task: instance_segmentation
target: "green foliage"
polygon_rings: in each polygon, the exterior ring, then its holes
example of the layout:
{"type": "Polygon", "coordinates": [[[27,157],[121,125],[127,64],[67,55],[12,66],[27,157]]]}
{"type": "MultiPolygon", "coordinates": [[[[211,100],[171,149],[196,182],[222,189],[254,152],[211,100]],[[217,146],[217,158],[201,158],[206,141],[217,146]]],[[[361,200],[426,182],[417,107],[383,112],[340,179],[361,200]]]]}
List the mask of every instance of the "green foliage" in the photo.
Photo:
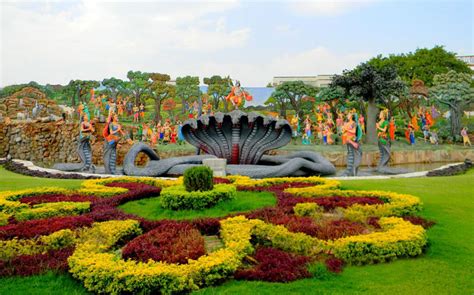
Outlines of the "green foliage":
{"type": "Polygon", "coordinates": [[[431,49],[424,48],[418,49],[414,52],[410,52],[407,54],[392,54],[387,57],[384,57],[380,55],[370,60],[368,63],[378,68],[382,68],[388,65],[395,67],[399,75],[405,82],[410,83],[415,79],[419,79],[425,82],[426,86],[432,86],[434,80],[434,76],[438,74],[444,74],[451,70],[462,73],[472,74],[473,72],[465,62],[457,59],[455,53],[446,51],[443,46],[436,46],[431,49]]]}
{"type": "Polygon", "coordinates": [[[106,87],[106,92],[115,100],[116,100],[119,94],[126,94],[128,91],[127,87],[127,83],[123,80],[112,77],[113,78],[103,79],[102,81],[102,85],[106,87]]]}
{"type": "Polygon", "coordinates": [[[450,112],[451,136],[454,138],[458,137],[461,129],[461,119],[464,111],[474,99],[474,89],[471,85],[473,80],[470,74],[463,73],[459,73],[452,71],[447,72],[449,73],[436,75],[433,81],[433,86],[430,90],[430,94],[436,101],[449,107],[450,112]]]}
{"type": "Polygon", "coordinates": [[[209,78],[204,78],[203,82],[208,86],[207,94],[213,98],[213,106],[216,111],[219,107],[220,100],[224,103],[225,111],[228,111],[228,107],[227,102],[225,99],[226,95],[230,92],[231,88],[231,79],[228,77],[223,78],[219,75],[215,75],[209,78]]]}
{"type": "Polygon", "coordinates": [[[303,103],[304,103],[303,98],[308,97],[306,96],[314,97],[318,91],[318,88],[306,84],[301,81],[287,81],[277,86],[271,96],[281,103],[283,103],[286,99],[298,115],[299,115],[301,119],[304,115],[302,107],[303,103]]]}
{"type": "Polygon", "coordinates": [[[18,84],[6,86],[0,89],[0,98],[3,98],[11,95],[21,90],[26,87],[31,87],[36,88],[44,92],[45,92],[45,87],[40,85],[36,82],[34,81],[32,81],[26,84],[18,84]]]}
{"type": "Polygon", "coordinates": [[[80,102],[84,102],[88,101],[88,98],[90,98],[90,90],[96,88],[100,86],[100,84],[98,81],[90,80],[71,80],[67,86],[65,90],[66,95],[70,96],[71,98],[71,103],[74,107],[76,104],[76,99],[80,102]]]}
{"type": "Polygon", "coordinates": [[[297,203],[293,209],[296,216],[305,216],[317,218],[321,217],[323,212],[322,208],[316,203],[297,203]]]}
{"type": "Polygon", "coordinates": [[[290,106],[290,102],[288,96],[282,91],[274,91],[264,104],[270,106],[272,109],[280,111],[280,115],[285,118],[287,114],[287,110],[290,106]]]}
{"type": "Polygon", "coordinates": [[[187,191],[183,185],[167,187],[163,189],[160,194],[160,204],[162,208],[173,210],[186,210],[188,209],[197,210],[211,207],[219,202],[235,198],[236,190],[233,185],[223,184],[216,184],[212,190],[204,191],[187,191]]]}
{"type": "Polygon", "coordinates": [[[336,75],[331,83],[331,87],[340,87],[350,94],[350,99],[355,100],[363,100],[368,102],[367,120],[367,139],[369,143],[375,144],[377,139],[375,123],[377,111],[376,103],[381,103],[393,113],[394,109],[399,105],[398,97],[404,91],[406,87],[403,81],[398,78],[396,68],[391,65],[380,67],[376,67],[368,63],[362,63],[354,69],[350,71],[344,71],[342,75],[336,75]]]}
{"type": "Polygon", "coordinates": [[[213,186],[213,171],[209,167],[205,166],[195,166],[197,167],[192,167],[185,170],[183,176],[183,182],[185,187],[188,192],[195,191],[205,191],[212,190],[213,186]]]}
{"type": "Polygon", "coordinates": [[[187,108],[187,104],[193,100],[199,100],[200,110],[201,112],[202,108],[201,93],[199,86],[199,77],[195,76],[186,76],[184,77],[178,77],[176,80],[176,96],[181,100],[182,106],[182,114],[186,113],[187,108]]]}
{"type": "Polygon", "coordinates": [[[195,219],[207,217],[223,217],[233,213],[241,213],[250,211],[255,209],[276,205],[276,198],[272,193],[266,192],[255,192],[237,191],[235,198],[217,203],[214,207],[198,210],[171,210],[162,208],[160,204],[160,197],[150,198],[128,202],[120,206],[120,208],[127,213],[134,214],[152,220],[171,219],[175,220],[190,219],[195,219]]]}
{"type": "Polygon", "coordinates": [[[144,97],[150,86],[150,74],[148,73],[143,72],[139,71],[129,71],[127,74],[127,79],[128,77],[129,81],[126,85],[126,86],[135,98],[135,103],[138,104],[143,102],[144,101],[144,97]]]}
{"type": "Polygon", "coordinates": [[[155,121],[161,121],[161,108],[162,104],[165,100],[170,99],[176,95],[176,86],[168,83],[170,80],[170,76],[166,74],[155,73],[151,73],[150,77],[152,81],[150,85],[150,89],[149,93],[151,98],[154,100],[155,108],[155,121]]]}

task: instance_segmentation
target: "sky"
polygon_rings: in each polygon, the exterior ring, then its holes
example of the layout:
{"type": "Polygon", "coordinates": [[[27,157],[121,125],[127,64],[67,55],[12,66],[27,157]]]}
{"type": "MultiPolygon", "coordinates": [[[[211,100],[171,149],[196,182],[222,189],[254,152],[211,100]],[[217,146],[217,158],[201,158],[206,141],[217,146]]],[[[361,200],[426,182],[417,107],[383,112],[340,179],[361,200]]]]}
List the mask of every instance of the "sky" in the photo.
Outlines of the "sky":
{"type": "Polygon", "coordinates": [[[66,84],[72,79],[100,80],[111,77],[125,79],[128,70],[165,73],[173,77],[191,75],[202,78],[214,75],[229,75],[234,79],[240,80],[243,86],[265,86],[275,76],[338,74],[379,54],[406,53],[421,48],[442,45],[448,50],[463,55],[474,54],[474,0],[378,0],[248,1],[142,1],[0,1],[0,87],[33,81],[43,84],[66,84]]]}

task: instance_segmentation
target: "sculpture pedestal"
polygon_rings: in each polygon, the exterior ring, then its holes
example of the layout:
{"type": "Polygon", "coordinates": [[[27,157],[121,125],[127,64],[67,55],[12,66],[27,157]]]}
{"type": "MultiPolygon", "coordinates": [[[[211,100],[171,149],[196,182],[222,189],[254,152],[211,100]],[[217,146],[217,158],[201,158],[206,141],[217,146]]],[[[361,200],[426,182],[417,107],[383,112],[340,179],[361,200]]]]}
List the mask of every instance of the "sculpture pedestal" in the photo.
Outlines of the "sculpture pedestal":
{"type": "Polygon", "coordinates": [[[213,172],[213,175],[217,177],[225,177],[226,175],[226,159],[214,158],[207,158],[209,159],[202,159],[203,165],[210,167],[213,172]]]}

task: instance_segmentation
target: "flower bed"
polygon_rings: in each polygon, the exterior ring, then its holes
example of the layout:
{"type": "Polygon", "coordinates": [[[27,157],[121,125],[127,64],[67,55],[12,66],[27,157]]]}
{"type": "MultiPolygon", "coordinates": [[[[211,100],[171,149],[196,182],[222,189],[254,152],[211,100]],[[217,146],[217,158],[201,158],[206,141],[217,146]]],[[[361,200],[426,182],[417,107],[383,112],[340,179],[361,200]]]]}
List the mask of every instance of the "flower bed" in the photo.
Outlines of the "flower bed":
{"type": "Polygon", "coordinates": [[[206,191],[192,191],[188,192],[183,185],[172,186],[162,189],[160,197],[160,203],[163,208],[174,210],[181,210],[190,209],[197,210],[211,207],[219,202],[235,198],[236,192],[235,186],[228,184],[216,184],[212,190],[206,191]]]}
{"type": "Polygon", "coordinates": [[[214,191],[187,193],[182,186],[182,179],[174,180],[126,177],[86,180],[80,189],[74,190],[43,188],[0,193],[0,276],[17,275],[29,275],[50,270],[62,271],[67,270],[91,292],[102,293],[173,293],[186,292],[217,283],[234,276],[239,279],[275,281],[283,282],[309,277],[308,263],[325,263],[330,271],[340,272],[344,264],[360,264],[382,262],[402,257],[413,257],[421,254],[428,243],[423,225],[427,227],[433,224],[413,215],[421,209],[421,201],[414,196],[389,192],[341,190],[338,182],[317,177],[279,178],[253,180],[247,177],[232,176],[215,180],[214,191]],[[259,209],[237,216],[181,221],[166,220],[152,221],[121,211],[116,207],[129,201],[157,196],[164,206],[174,209],[201,209],[234,196],[237,190],[272,192],[277,198],[276,206],[259,209]],[[207,252],[203,235],[218,235],[224,246],[207,252]]]}

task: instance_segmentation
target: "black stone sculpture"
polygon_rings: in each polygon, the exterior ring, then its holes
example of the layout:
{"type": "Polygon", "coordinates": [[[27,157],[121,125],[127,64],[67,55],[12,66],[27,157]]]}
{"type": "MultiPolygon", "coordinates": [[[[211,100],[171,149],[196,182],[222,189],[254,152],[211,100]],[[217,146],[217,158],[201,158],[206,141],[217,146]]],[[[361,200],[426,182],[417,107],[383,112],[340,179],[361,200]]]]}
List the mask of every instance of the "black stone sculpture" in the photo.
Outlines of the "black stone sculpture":
{"type": "Polygon", "coordinates": [[[92,163],[92,149],[90,143],[90,136],[85,136],[79,139],[77,151],[81,161],[81,163],[65,163],[55,164],[52,169],[56,169],[64,171],[73,171],[77,172],[81,171],[84,172],[88,172],[95,173],[95,167],[92,163]]]}
{"type": "Polygon", "coordinates": [[[248,114],[238,110],[228,113],[218,113],[214,116],[205,115],[197,119],[188,120],[183,124],[182,131],[184,138],[191,144],[204,151],[207,155],[201,155],[172,158],[161,160],[151,148],[143,143],[136,143],[127,154],[124,160],[124,173],[128,175],[153,176],[172,176],[181,175],[185,169],[195,165],[202,165],[202,160],[206,158],[223,158],[227,160],[226,173],[232,175],[237,174],[257,178],[295,176],[328,175],[334,174],[336,170],[333,164],[318,153],[308,151],[295,153],[285,156],[277,156],[263,155],[266,151],[284,146],[291,141],[291,128],[286,120],[279,120],[254,113],[248,114]],[[145,167],[138,167],[134,164],[139,152],[145,153],[150,159],[145,167]]]}

